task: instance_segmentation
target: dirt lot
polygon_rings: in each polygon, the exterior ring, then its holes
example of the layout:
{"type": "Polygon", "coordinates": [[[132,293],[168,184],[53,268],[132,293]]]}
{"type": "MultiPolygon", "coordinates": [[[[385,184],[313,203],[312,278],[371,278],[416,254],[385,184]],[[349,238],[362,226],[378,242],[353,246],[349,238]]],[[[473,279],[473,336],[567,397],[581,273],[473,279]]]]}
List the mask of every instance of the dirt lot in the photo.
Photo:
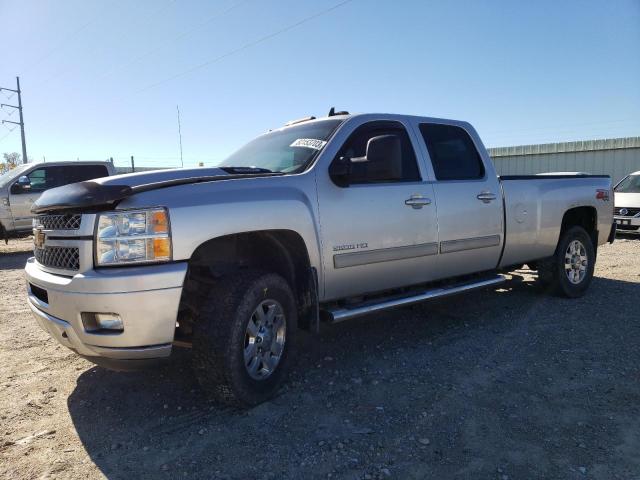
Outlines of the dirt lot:
{"type": "Polygon", "coordinates": [[[0,475],[4,478],[254,478],[258,479],[303,478],[485,478],[640,479],[640,239],[626,238],[601,248],[595,280],[587,297],[575,301],[544,296],[534,285],[529,271],[519,271],[506,287],[361,319],[325,329],[319,337],[306,337],[296,373],[277,399],[246,412],[221,409],[207,403],[189,370],[189,354],[181,352],[172,364],[161,370],[138,373],[116,373],[97,368],[52,341],[37,326],[25,306],[22,270],[30,240],[11,240],[13,253],[0,253],[0,475]]]}

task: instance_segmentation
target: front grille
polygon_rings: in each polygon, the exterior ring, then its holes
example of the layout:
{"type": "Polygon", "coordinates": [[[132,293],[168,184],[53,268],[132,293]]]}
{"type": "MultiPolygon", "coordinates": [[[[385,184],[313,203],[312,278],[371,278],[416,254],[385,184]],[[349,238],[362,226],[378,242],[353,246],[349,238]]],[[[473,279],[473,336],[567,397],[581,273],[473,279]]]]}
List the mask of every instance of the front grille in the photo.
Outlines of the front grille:
{"type": "Polygon", "coordinates": [[[75,247],[57,247],[49,246],[41,249],[37,247],[34,251],[35,258],[43,266],[52,268],[68,270],[79,270],[80,266],[80,261],[79,248],[75,247]]]}
{"type": "Polygon", "coordinates": [[[78,214],[60,214],[56,215],[42,215],[37,217],[37,223],[42,226],[44,230],[76,230],[80,227],[82,215],[78,214]]]}
{"type": "Polygon", "coordinates": [[[640,208],[622,207],[615,207],[615,215],[631,217],[633,217],[639,214],[640,212],[640,208]],[[624,209],[628,211],[624,214],[623,215],[620,211],[624,209]]]}

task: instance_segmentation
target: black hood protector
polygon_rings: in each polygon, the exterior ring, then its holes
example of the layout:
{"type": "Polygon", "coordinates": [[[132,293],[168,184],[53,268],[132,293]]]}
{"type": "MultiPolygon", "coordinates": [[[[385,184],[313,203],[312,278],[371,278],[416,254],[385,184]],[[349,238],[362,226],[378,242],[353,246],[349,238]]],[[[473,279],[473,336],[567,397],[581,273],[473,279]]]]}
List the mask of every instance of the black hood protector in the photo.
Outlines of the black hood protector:
{"type": "Polygon", "coordinates": [[[209,175],[165,180],[156,182],[133,186],[112,184],[104,184],[93,181],[85,181],[47,190],[32,204],[31,213],[40,214],[47,212],[64,211],[81,211],[94,210],[102,208],[114,208],[120,201],[137,193],[175,186],[213,181],[276,176],[280,176],[285,174],[278,172],[272,173],[263,173],[232,175],[209,175]]]}
{"type": "Polygon", "coordinates": [[[44,191],[41,195],[32,205],[31,212],[37,214],[53,211],[83,209],[89,209],[101,206],[113,206],[119,201],[131,195],[132,193],[132,187],[125,185],[105,185],[90,181],[85,181],[51,189],[44,191]]]}

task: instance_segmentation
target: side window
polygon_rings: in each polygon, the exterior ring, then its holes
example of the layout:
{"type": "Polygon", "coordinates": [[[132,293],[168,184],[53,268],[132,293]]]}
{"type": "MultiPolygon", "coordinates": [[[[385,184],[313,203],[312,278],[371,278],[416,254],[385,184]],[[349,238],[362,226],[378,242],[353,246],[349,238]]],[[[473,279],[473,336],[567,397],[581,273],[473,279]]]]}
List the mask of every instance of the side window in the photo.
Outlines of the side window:
{"type": "Polygon", "coordinates": [[[27,176],[30,180],[31,186],[29,190],[31,192],[42,192],[48,188],[47,183],[49,180],[49,169],[42,168],[38,168],[29,173],[27,176]]]}
{"type": "Polygon", "coordinates": [[[450,125],[423,123],[419,128],[427,147],[434,171],[437,180],[458,180],[479,179],[484,177],[485,171],[483,163],[479,154],[467,132],[462,128],[450,125]]]}
{"type": "Polygon", "coordinates": [[[64,178],[65,184],[85,181],[102,177],[108,176],[107,168],[103,165],[82,165],[78,166],[67,166],[63,167],[65,171],[64,174],[64,178]]]}
{"type": "Polygon", "coordinates": [[[409,137],[403,125],[397,122],[380,121],[363,125],[356,129],[347,140],[339,152],[336,158],[345,157],[349,158],[364,157],[366,153],[367,143],[371,138],[383,135],[395,135],[399,137],[401,144],[401,153],[402,157],[401,166],[402,171],[401,179],[385,179],[378,176],[374,177],[367,162],[352,163],[351,168],[350,183],[355,184],[397,182],[421,181],[421,179],[414,150],[409,137]]]}

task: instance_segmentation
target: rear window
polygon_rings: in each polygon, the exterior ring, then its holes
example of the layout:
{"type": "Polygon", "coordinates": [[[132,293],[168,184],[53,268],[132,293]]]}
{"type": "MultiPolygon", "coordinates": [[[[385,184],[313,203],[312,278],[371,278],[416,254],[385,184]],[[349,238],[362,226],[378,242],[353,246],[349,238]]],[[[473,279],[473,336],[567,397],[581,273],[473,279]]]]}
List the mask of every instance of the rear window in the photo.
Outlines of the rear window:
{"type": "Polygon", "coordinates": [[[105,165],[82,165],[69,168],[70,167],[65,167],[65,180],[70,180],[66,183],[72,183],[84,181],[102,177],[108,176],[108,171],[105,165]]]}
{"type": "Polygon", "coordinates": [[[450,125],[424,123],[420,125],[420,131],[426,144],[437,180],[460,180],[479,179],[484,177],[485,171],[483,163],[479,154],[467,132],[462,128],[450,125]]]}

